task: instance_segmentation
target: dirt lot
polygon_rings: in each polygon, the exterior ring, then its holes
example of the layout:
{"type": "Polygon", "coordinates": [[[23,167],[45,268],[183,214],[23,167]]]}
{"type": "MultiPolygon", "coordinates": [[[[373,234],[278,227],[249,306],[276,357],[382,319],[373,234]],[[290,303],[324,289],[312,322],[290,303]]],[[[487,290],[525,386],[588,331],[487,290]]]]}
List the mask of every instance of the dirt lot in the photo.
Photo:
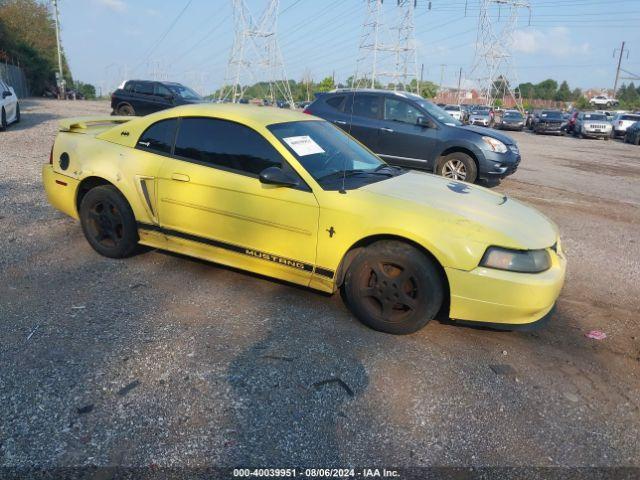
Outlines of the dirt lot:
{"type": "Polygon", "coordinates": [[[567,281],[554,320],[547,328],[531,333],[500,332],[432,322],[420,333],[400,338],[367,330],[350,315],[338,296],[331,297],[161,251],[150,251],[121,262],[103,258],[90,249],[77,223],[49,207],[41,187],[40,167],[47,160],[59,117],[108,112],[107,103],[32,101],[23,103],[23,122],[0,135],[0,466],[135,465],[186,466],[219,465],[266,466],[437,465],[640,466],[640,148],[621,143],[515,133],[525,158],[516,174],[495,188],[539,208],[559,225],[570,264],[567,281]],[[584,337],[590,329],[601,329],[609,335],[602,342],[584,337]],[[510,365],[512,373],[497,374],[495,365],[510,365]]]}

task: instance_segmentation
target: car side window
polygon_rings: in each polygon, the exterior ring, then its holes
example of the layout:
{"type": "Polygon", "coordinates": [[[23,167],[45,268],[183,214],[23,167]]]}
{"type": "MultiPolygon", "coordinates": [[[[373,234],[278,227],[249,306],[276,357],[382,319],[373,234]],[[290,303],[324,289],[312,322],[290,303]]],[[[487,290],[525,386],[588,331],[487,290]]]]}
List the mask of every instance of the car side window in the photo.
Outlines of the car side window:
{"type": "Polygon", "coordinates": [[[157,83],[158,84],[154,84],[154,95],[165,97],[168,97],[173,96],[172,95],[168,88],[161,84],[157,83]]]}
{"type": "Polygon", "coordinates": [[[361,94],[356,94],[352,97],[351,104],[347,106],[346,112],[351,113],[355,116],[377,119],[379,118],[379,114],[380,106],[379,97],[375,95],[361,94]]]}
{"type": "Polygon", "coordinates": [[[135,82],[127,82],[124,86],[123,90],[130,92],[134,91],[135,82]]]}
{"type": "Polygon", "coordinates": [[[146,82],[140,82],[136,84],[135,88],[135,92],[140,94],[153,95],[154,91],[154,88],[152,83],[146,82]]]}
{"type": "Polygon", "coordinates": [[[230,121],[208,118],[188,118],[182,118],[177,137],[174,154],[179,157],[195,161],[213,167],[257,177],[264,169],[274,166],[283,167],[283,159],[277,151],[262,135],[247,127],[230,121]]]}
{"type": "Polygon", "coordinates": [[[414,106],[403,100],[392,98],[385,98],[385,104],[384,119],[387,120],[403,122],[405,123],[416,124],[418,116],[422,116],[420,111],[414,106]]]}
{"type": "Polygon", "coordinates": [[[339,111],[343,111],[344,109],[345,102],[346,98],[346,95],[339,95],[328,99],[326,103],[333,108],[339,111]]]}
{"type": "Polygon", "coordinates": [[[140,137],[136,145],[136,148],[148,151],[162,155],[170,155],[171,153],[175,137],[176,128],[178,122],[176,118],[172,118],[159,121],[148,127],[140,137]]]}

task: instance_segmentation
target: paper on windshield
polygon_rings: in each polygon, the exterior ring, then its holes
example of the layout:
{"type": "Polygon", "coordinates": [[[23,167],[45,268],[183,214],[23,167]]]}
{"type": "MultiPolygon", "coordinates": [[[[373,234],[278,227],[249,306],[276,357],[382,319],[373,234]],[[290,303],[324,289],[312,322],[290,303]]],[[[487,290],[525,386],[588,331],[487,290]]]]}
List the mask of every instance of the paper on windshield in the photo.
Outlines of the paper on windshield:
{"type": "Polygon", "coordinates": [[[298,156],[304,156],[321,153],[326,153],[308,134],[303,136],[299,136],[283,138],[283,139],[294,151],[298,156]]]}

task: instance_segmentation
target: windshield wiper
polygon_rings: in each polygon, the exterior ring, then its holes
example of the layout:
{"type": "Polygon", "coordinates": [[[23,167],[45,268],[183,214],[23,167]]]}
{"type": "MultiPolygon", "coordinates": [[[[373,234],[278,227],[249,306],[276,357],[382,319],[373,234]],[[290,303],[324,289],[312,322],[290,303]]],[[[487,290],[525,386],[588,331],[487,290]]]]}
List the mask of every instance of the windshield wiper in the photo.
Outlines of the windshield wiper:
{"type": "MultiPolygon", "coordinates": [[[[359,175],[379,175],[392,176],[394,175],[387,172],[378,171],[379,168],[381,171],[380,166],[373,170],[358,169],[344,170],[336,171],[318,178],[319,182],[325,180],[332,178],[351,177],[359,175]]],[[[382,165],[385,167],[390,167],[387,165],[382,165]]]]}

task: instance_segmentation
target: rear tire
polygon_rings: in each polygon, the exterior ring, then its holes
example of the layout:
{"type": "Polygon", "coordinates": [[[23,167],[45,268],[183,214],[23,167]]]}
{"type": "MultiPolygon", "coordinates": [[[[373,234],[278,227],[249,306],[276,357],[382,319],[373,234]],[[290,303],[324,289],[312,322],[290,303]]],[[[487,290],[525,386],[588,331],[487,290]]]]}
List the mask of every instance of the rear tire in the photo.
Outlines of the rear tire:
{"type": "Polygon", "coordinates": [[[0,114],[0,131],[4,131],[7,128],[6,113],[3,107],[0,114]]]}
{"type": "Polygon", "coordinates": [[[131,255],[135,250],[139,240],[136,221],[132,210],[124,196],[113,185],[103,185],[91,189],[83,198],[80,207],[80,220],[85,237],[94,250],[104,256],[111,258],[124,258],[131,255]]]}
{"type": "Polygon", "coordinates": [[[135,116],[136,114],[134,108],[129,104],[123,104],[118,107],[117,111],[118,115],[129,116],[135,116]]]}
{"type": "Polygon", "coordinates": [[[18,103],[16,106],[16,112],[15,123],[19,123],[21,118],[20,107],[18,103]]]}
{"type": "Polygon", "coordinates": [[[441,176],[454,180],[463,181],[471,183],[475,182],[477,178],[477,167],[473,158],[466,154],[461,152],[455,152],[442,157],[441,157],[436,166],[436,173],[441,176]]]}
{"type": "Polygon", "coordinates": [[[409,334],[418,331],[437,315],[443,301],[443,288],[442,281],[434,261],[411,245],[398,241],[379,241],[366,248],[354,259],[349,268],[342,288],[347,305],[360,321],[374,330],[395,334],[409,334]]]}

